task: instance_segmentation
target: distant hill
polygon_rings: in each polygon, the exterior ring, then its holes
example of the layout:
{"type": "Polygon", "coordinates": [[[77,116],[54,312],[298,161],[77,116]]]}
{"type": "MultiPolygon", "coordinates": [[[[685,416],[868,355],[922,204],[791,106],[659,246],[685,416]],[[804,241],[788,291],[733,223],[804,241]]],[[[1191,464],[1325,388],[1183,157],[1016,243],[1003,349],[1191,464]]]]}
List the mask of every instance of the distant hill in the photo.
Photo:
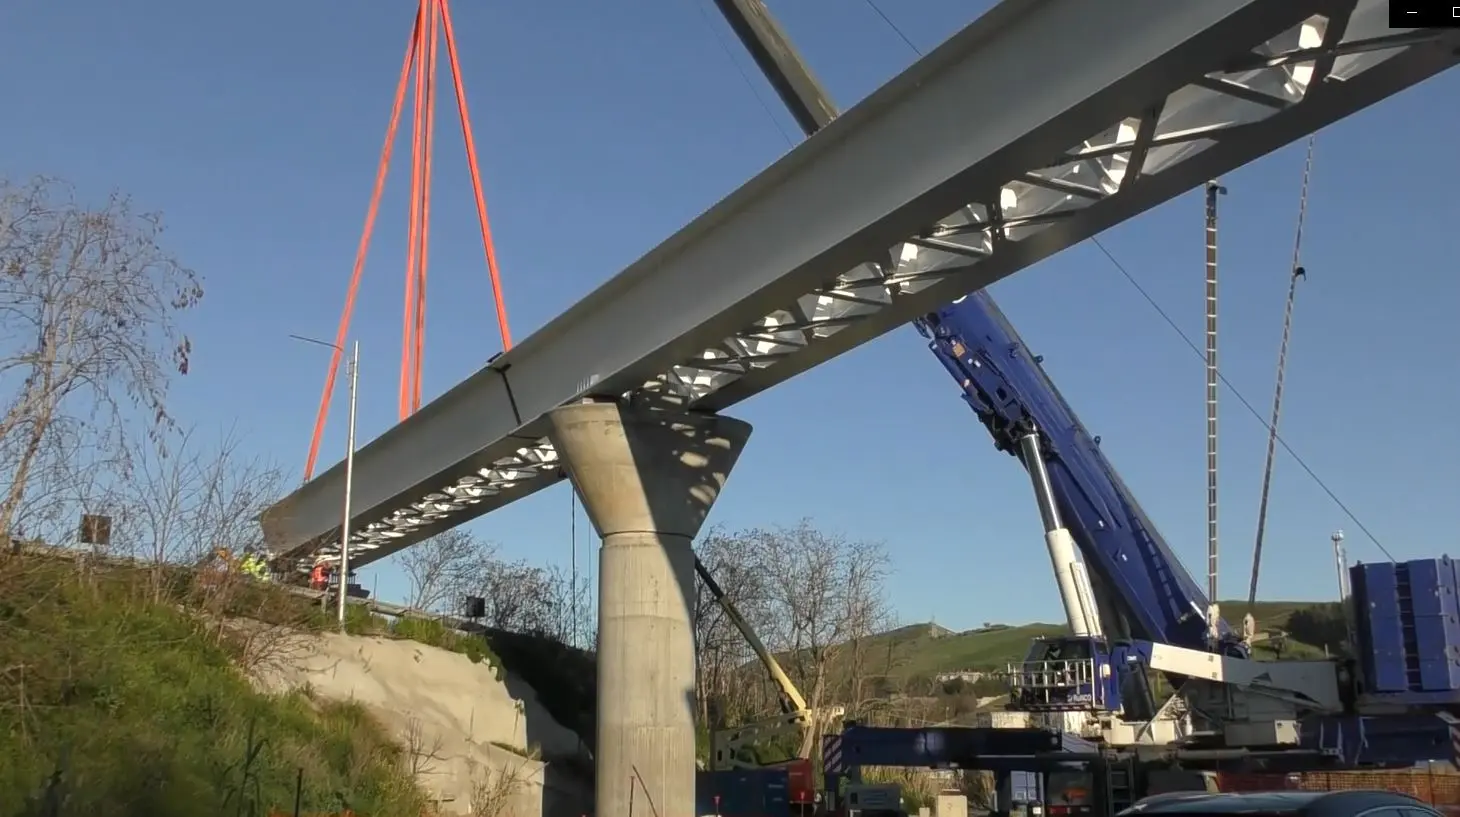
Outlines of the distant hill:
{"type": "MultiPolygon", "coordinates": [[[[873,637],[864,652],[875,665],[888,667],[888,675],[897,678],[924,677],[963,670],[1002,670],[1008,663],[1022,660],[1032,639],[1068,632],[1064,624],[1034,623],[1015,626],[996,624],[962,632],[952,632],[936,624],[922,623],[900,627],[873,637]]],[[[1258,602],[1253,611],[1260,631],[1290,630],[1289,622],[1294,613],[1315,611],[1326,607],[1323,603],[1283,601],[1258,602]]],[[[1288,658],[1316,658],[1324,654],[1322,645],[1305,643],[1289,635],[1282,656],[1288,658]]],[[[1247,611],[1246,601],[1225,601],[1221,603],[1226,618],[1235,628],[1247,611]]],[[[1274,658],[1273,650],[1258,646],[1257,657],[1274,658]]]]}

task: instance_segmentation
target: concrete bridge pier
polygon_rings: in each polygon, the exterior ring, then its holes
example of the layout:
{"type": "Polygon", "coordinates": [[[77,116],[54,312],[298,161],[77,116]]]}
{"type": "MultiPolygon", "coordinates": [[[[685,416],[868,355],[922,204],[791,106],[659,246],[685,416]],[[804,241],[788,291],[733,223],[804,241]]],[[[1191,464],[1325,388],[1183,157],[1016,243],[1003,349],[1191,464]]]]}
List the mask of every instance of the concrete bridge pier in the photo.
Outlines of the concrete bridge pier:
{"type": "Polygon", "coordinates": [[[694,563],[693,542],[751,433],[751,425],[729,417],[638,411],[614,402],[575,404],[551,411],[549,435],[601,540],[598,594],[596,814],[606,817],[691,817],[695,812],[695,659],[693,637],[694,563]]]}

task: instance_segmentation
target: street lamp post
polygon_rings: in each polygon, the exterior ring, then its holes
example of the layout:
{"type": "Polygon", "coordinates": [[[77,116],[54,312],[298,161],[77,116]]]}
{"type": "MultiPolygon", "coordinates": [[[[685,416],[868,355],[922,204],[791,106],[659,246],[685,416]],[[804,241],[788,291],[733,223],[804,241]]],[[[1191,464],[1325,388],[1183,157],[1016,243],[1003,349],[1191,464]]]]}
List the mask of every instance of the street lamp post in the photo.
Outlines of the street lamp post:
{"type": "MultiPolygon", "coordinates": [[[[356,340],[352,345],[351,358],[347,365],[347,371],[349,395],[343,510],[339,548],[339,561],[337,599],[337,619],[341,631],[345,631],[347,595],[349,576],[349,548],[351,509],[356,431],[356,414],[359,350],[359,344],[356,340]]],[[[339,346],[324,341],[297,335],[289,335],[294,339],[328,347],[343,353],[339,346]]]]}
{"type": "Polygon", "coordinates": [[[349,381],[349,401],[347,431],[347,450],[345,464],[345,479],[340,548],[340,572],[337,615],[341,632],[345,630],[346,603],[349,577],[349,543],[355,445],[356,397],[357,388],[359,345],[357,340],[352,346],[352,352],[348,375],[349,381]]]}

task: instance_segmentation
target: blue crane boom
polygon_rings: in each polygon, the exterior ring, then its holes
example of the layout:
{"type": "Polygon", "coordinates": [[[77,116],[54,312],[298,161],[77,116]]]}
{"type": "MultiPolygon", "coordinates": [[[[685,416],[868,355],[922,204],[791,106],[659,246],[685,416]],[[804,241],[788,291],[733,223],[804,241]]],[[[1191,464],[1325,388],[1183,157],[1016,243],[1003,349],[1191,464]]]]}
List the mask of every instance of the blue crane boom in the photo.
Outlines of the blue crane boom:
{"type": "MultiPolygon", "coordinates": [[[[932,352],[960,385],[964,398],[993,437],[997,448],[1022,459],[1019,441],[1035,431],[1058,510],[1103,592],[1096,595],[1101,607],[1113,612],[1125,636],[1195,649],[1209,647],[1205,617],[1208,601],[1099,448],[1099,440],[1088,432],[992,299],[981,290],[926,316],[915,325],[928,338],[932,352]]],[[[1222,631],[1235,644],[1233,632],[1223,624],[1222,631]]]]}

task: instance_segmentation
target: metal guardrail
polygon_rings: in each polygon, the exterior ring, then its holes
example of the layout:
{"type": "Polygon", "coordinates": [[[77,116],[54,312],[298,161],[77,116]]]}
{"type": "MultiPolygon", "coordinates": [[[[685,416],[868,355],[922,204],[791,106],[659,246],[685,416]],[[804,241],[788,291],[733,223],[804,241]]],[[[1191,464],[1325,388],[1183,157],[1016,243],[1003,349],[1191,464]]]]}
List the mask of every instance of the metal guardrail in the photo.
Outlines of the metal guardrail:
{"type": "Polygon", "coordinates": [[[1051,660],[1010,663],[1006,668],[1011,694],[1021,705],[1052,709],[1089,708],[1102,708],[1106,700],[1094,659],[1056,659],[1051,660]]]}

